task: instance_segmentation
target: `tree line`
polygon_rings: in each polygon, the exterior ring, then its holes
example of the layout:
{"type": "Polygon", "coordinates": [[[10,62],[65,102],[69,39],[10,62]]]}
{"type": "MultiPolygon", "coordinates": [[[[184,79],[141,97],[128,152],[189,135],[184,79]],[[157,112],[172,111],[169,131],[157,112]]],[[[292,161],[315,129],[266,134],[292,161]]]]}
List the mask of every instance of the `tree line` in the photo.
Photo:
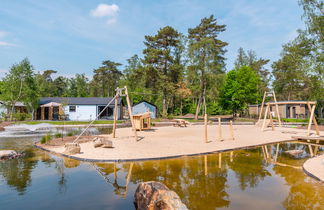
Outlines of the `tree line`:
{"type": "Polygon", "coordinates": [[[324,52],[324,34],[323,2],[316,0],[299,0],[300,5],[305,9],[303,16],[307,29],[298,31],[298,36],[290,42],[283,45],[280,58],[271,64],[269,59],[259,58],[253,50],[238,49],[238,55],[233,69],[228,71],[225,66],[227,43],[219,38],[220,34],[226,30],[226,25],[221,25],[213,15],[203,18],[198,25],[188,29],[187,34],[182,34],[172,27],[167,26],[160,29],[153,35],[148,35],[143,38],[145,46],[142,57],[135,55],[128,59],[124,67],[119,63],[109,60],[103,61],[101,66],[93,70],[93,78],[89,78],[84,74],[77,74],[71,78],[61,76],[55,77],[56,70],[47,70],[36,73],[33,67],[27,58],[19,63],[12,66],[0,84],[0,100],[12,110],[14,104],[18,101],[24,102],[31,112],[37,108],[38,97],[114,97],[116,87],[128,86],[132,101],[136,103],[142,100],[146,100],[158,106],[161,116],[192,114],[197,118],[200,113],[216,114],[245,113],[248,104],[261,103],[263,92],[273,88],[279,100],[319,100],[324,99],[324,52]]]}

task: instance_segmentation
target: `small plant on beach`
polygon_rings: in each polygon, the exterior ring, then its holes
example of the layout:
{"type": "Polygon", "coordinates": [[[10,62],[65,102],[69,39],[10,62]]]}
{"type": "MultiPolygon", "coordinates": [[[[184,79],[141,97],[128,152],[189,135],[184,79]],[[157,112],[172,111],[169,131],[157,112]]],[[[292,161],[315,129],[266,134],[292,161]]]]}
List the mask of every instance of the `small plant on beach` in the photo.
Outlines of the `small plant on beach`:
{"type": "Polygon", "coordinates": [[[73,136],[74,134],[74,132],[69,132],[68,131],[67,136],[73,136]]]}
{"type": "Polygon", "coordinates": [[[40,142],[43,144],[44,144],[51,140],[52,138],[53,137],[49,134],[48,134],[44,136],[43,136],[40,142]]]}
{"type": "Polygon", "coordinates": [[[57,133],[53,136],[55,136],[55,138],[61,138],[63,136],[62,133],[57,133]]]}

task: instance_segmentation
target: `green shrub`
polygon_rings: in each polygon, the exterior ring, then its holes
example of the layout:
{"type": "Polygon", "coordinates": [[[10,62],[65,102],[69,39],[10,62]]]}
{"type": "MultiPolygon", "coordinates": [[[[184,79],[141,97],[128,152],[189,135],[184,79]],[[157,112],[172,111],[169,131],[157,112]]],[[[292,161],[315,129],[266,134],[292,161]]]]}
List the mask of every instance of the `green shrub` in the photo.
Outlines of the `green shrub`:
{"type": "Polygon", "coordinates": [[[56,133],[54,136],[57,138],[59,138],[63,137],[62,133],[56,133]]]}
{"type": "Polygon", "coordinates": [[[51,140],[52,138],[53,137],[49,134],[48,134],[44,136],[43,136],[40,142],[43,144],[44,144],[51,140]]]}
{"type": "Polygon", "coordinates": [[[73,136],[74,134],[74,132],[69,132],[68,131],[67,136],[73,136]]]}
{"type": "Polygon", "coordinates": [[[31,114],[27,113],[24,113],[18,112],[13,114],[13,118],[17,121],[24,121],[28,119],[31,119],[31,114]]]}

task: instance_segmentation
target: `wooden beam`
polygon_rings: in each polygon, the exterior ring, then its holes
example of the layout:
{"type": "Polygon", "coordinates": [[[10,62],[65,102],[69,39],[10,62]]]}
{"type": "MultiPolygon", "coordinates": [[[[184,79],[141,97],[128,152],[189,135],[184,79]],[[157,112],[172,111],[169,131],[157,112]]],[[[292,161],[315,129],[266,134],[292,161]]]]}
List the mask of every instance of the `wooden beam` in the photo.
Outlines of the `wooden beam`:
{"type": "Polygon", "coordinates": [[[232,125],[232,120],[230,120],[230,127],[229,125],[230,129],[231,139],[234,140],[235,140],[234,134],[233,123],[232,125]]]}
{"type": "Polygon", "coordinates": [[[260,111],[259,116],[259,121],[260,121],[262,117],[262,113],[263,109],[266,96],[267,92],[265,90],[262,102],[260,111]]]}
{"type": "Polygon", "coordinates": [[[265,111],[264,120],[262,125],[262,129],[260,130],[264,131],[267,117],[268,112],[269,108],[269,106],[268,104],[265,111]]]}
{"type": "Polygon", "coordinates": [[[126,99],[128,107],[129,117],[131,121],[132,127],[132,129],[134,133],[135,138],[136,142],[138,140],[137,133],[135,126],[133,117],[132,112],[132,110],[129,97],[127,86],[123,87],[125,88],[125,91],[126,99]]]}
{"type": "Polygon", "coordinates": [[[279,109],[276,97],[274,90],[273,93],[274,100],[276,104],[275,103],[277,115],[279,123],[279,127],[282,127],[280,113],[279,114],[279,109]]]}
{"type": "Polygon", "coordinates": [[[222,165],[222,163],[221,165],[222,161],[222,155],[223,154],[219,153],[219,165],[218,165],[220,169],[222,165]]]}
{"type": "Polygon", "coordinates": [[[204,137],[205,143],[208,143],[208,138],[207,123],[207,119],[208,117],[206,113],[204,116],[204,137]]]}
{"type": "Polygon", "coordinates": [[[116,138],[116,122],[117,118],[118,106],[118,94],[117,97],[115,99],[114,115],[113,130],[113,138],[116,138]]]}
{"type": "Polygon", "coordinates": [[[218,133],[219,139],[217,140],[222,141],[223,140],[222,133],[221,122],[221,118],[218,118],[218,133]]]}
{"type": "Polygon", "coordinates": [[[310,136],[310,131],[312,123],[312,118],[313,120],[316,105],[313,105],[311,109],[311,114],[309,120],[308,128],[307,132],[307,136],[310,136]]]}
{"type": "MultiPolygon", "coordinates": [[[[316,120],[315,115],[314,115],[313,119],[312,119],[314,123],[316,131],[316,134],[319,135],[320,135],[319,128],[316,120]]],[[[307,103],[307,104],[309,111],[311,111],[311,107],[309,103],[307,103]]]]}
{"type": "Polygon", "coordinates": [[[272,114],[270,111],[270,105],[269,108],[269,114],[270,123],[271,125],[273,131],[274,129],[274,125],[273,121],[272,114]]]}
{"type": "Polygon", "coordinates": [[[310,103],[308,104],[315,105],[316,103],[316,101],[287,101],[285,102],[276,102],[278,103],[274,102],[269,102],[265,104],[268,105],[276,105],[274,104],[283,105],[287,105],[285,104],[292,105],[306,104],[310,103]]]}
{"type": "Polygon", "coordinates": [[[208,174],[208,170],[207,161],[207,157],[208,156],[204,155],[204,162],[205,176],[209,175],[208,174]]]}

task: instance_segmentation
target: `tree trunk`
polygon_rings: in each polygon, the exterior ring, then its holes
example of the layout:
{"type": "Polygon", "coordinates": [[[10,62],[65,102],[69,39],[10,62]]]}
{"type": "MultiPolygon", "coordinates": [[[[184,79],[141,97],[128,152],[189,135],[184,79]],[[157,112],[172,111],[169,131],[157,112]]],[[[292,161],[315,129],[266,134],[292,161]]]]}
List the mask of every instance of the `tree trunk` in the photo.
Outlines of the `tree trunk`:
{"type": "Polygon", "coordinates": [[[167,109],[166,96],[166,92],[164,88],[163,93],[163,105],[162,114],[164,118],[167,116],[167,109]]]}

